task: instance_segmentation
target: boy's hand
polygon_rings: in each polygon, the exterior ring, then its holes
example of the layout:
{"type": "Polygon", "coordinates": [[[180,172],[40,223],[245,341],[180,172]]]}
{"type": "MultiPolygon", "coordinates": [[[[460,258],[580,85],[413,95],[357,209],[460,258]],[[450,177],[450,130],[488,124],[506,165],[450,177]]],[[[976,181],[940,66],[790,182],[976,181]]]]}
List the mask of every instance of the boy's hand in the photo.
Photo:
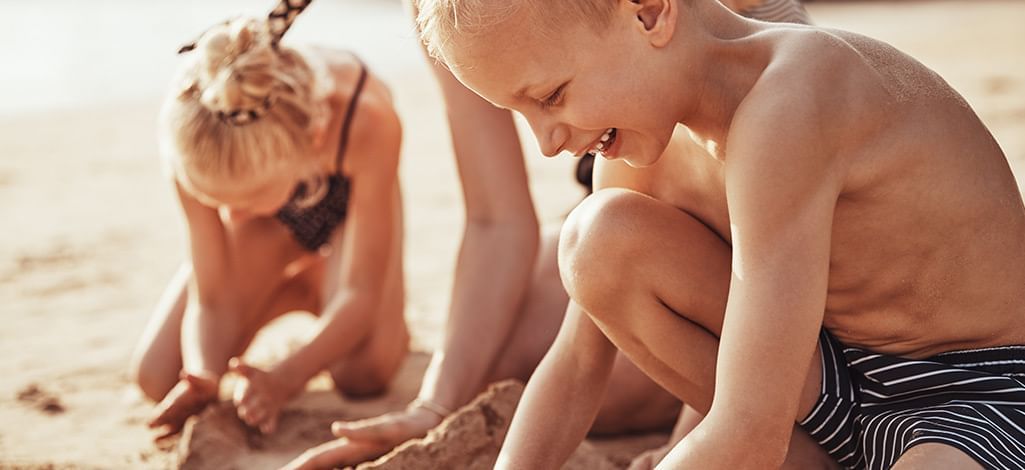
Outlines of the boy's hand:
{"type": "Polygon", "coordinates": [[[431,429],[441,422],[441,416],[421,407],[415,407],[401,411],[389,413],[375,418],[351,422],[335,422],[332,426],[332,433],[339,438],[310,449],[285,466],[283,470],[302,470],[327,469],[357,464],[383,455],[407,440],[422,437],[431,429]]]}
{"type": "Polygon", "coordinates": [[[214,377],[195,375],[182,371],[180,380],[156,407],[156,416],[148,422],[148,426],[152,429],[159,429],[160,434],[154,440],[160,440],[180,432],[187,418],[202,411],[208,404],[216,400],[218,391],[218,380],[214,377]]]}
{"type": "Polygon", "coordinates": [[[240,419],[248,425],[259,430],[264,434],[272,433],[276,428],[280,411],[291,395],[290,389],[271,373],[246,364],[238,358],[232,358],[229,362],[229,370],[240,375],[240,379],[235,386],[233,396],[233,401],[240,419]]]}

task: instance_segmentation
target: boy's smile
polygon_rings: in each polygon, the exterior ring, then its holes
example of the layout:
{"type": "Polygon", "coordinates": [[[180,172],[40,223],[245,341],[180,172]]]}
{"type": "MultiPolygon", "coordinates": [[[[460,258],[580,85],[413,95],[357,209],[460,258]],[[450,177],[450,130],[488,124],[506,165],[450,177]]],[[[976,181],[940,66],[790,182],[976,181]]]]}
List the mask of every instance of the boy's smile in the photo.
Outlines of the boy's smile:
{"type": "Polygon", "coordinates": [[[555,30],[526,35],[516,33],[532,22],[532,12],[525,8],[493,27],[445,48],[444,59],[456,77],[467,86],[497,106],[517,111],[525,117],[546,157],[568,152],[579,157],[588,153],[600,154],[609,159],[622,158],[634,166],[648,166],[658,160],[668,143],[677,121],[671,100],[656,90],[666,83],[650,73],[652,48],[642,32],[643,26],[630,9],[629,2],[624,2],[607,26],[602,27],[600,33],[594,25],[568,24],[555,30]]]}

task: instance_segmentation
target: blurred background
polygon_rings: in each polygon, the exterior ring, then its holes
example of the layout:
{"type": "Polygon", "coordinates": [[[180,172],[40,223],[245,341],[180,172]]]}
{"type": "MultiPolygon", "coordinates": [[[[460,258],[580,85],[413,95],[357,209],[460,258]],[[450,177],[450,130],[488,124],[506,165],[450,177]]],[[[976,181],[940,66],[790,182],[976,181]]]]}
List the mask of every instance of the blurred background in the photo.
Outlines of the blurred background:
{"type": "MultiPolygon", "coordinates": [[[[156,112],[177,62],[176,49],[219,20],[242,13],[265,14],[272,0],[147,1],[0,0],[5,20],[0,39],[0,359],[0,467],[157,468],[170,464],[164,451],[153,446],[143,427],[148,408],[127,394],[126,360],[151,308],[184,255],[184,230],[166,177],[160,171],[155,135],[156,112]]],[[[392,87],[405,130],[401,174],[406,211],[407,314],[419,349],[428,349],[438,344],[448,300],[454,256],[462,231],[462,205],[441,99],[401,2],[397,0],[318,0],[301,16],[285,41],[310,42],[352,49],[392,87]]],[[[814,2],[806,5],[815,23],[862,33],[889,42],[937,71],[965,96],[1000,142],[1020,182],[1025,180],[1025,25],[1025,2],[1010,0],[937,1],[814,2]]],[[[542,221],[555,224],[583,195],[573,179],[573,158],[542,159],[526,126],[521,127],[534,196],[542,221]]]]}

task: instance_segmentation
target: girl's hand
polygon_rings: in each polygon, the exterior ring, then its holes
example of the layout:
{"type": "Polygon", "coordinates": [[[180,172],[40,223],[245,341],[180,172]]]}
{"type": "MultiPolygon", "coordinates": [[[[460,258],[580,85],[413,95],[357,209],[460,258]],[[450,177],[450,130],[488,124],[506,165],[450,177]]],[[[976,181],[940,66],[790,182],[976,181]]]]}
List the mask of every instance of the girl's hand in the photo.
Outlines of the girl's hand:
{"type": "Polygon", "coordinates": [[[200,412],[210,403],[216,400],[219,381],[216,377],[190,374],[182,371],[180,380],[156,407],[156,416],[149,421],[148,426],[152,429],[159,429],[160,434],[154,439],[160,440],[180,432],[187,418],[200,412]]]}
{"type": "Polygon", "coordinates": [[[238,358],[232,358],[229,362],[229,370],[240,375],[240,379],[235,386],[233,396],[233,401],[240,419],[248,425],[258,429],[264,434],[272,433],[276,428],[280,411],[291,395],[290,389],[272,374],[258,368],[247,365],[238,358]]]}
{"type": "Polygon", "coordinates": [[[657,465],[673,448],[673,444],[666,444],[665,446],[653,449],[650,449],[635,457],[631,462],[628,470],[653,470],[657,465]]]}
{"type": "Polygon", "coordinates": [[[338,438],[308,450],[284,467],[283,470],[303,470],[326,469],[355,465],[381,456],[407,440],[423,437],[431,429],[441,422],[441,416],[422,407],[412,407],[405,410],[386,414],[378,417],[352,422],[335,422],[332,426],[332,433],[338,438]]]}

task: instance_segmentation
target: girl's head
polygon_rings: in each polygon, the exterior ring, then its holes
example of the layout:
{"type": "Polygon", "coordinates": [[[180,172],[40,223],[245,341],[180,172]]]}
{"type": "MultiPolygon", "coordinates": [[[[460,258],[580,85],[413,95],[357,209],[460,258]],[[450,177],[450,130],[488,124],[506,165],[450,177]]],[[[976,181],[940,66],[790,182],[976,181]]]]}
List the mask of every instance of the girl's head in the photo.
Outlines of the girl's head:
{"type": "Polygon", "coordinates": [[[297,183],[307,182],[309,199],[319,199],[328,158],[319,143],[331,116],[328,98],[333,85],[325,66],[312,56],[277,44],[280,33],[274,33],[268,20],[237,18],[208,29],[188,50],[173,89],[164,103],[161,115],[160,136],[162,151],[179,184],[205,204],[223,206],[258,214],[272,213],[286,203],[297,183]]]}

